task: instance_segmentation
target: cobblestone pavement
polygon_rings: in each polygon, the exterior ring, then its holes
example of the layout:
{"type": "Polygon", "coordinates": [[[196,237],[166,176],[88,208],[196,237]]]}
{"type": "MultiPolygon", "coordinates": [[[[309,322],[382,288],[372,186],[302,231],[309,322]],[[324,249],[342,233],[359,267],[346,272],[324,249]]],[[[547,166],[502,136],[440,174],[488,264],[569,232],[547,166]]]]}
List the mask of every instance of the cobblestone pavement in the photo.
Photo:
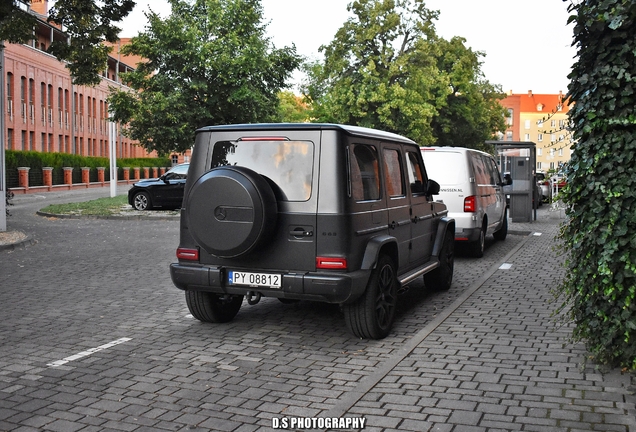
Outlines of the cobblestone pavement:
{"type": "Polygon", "coordinates": [[[453,288],[443,293],[427,290],[422,281],[414,282],[401,297],[393,334],[381,341],[357,340],[348,333],[340,310],[335,306],[305,302],[289,305],[265,298],[256,307],[245,304],[233,322],[222,325],[202,324],[189,315],[182,292],[173,287],[168,272],[178,241],[178,220],[100,220],[44,218],[34,213],[49,203],[91,199],[103,190],[17,197],[7,226],[30,234],[32,241],[14,250],[0,250],[0,431],[269,431],[278,421],[302,418],[364,418],[366,431],[636,431],[636,386],[630,375],[585,364],[584,346],[569,343],[570,327],[555,327],[551,314],[555,307],[550,291],[564,273],[553,247],[559,221],[543,208],[537,221],[526,224],[510,223],[511,235],[503,242],[488,242],[484,259],[457,256],[453,288]]]}

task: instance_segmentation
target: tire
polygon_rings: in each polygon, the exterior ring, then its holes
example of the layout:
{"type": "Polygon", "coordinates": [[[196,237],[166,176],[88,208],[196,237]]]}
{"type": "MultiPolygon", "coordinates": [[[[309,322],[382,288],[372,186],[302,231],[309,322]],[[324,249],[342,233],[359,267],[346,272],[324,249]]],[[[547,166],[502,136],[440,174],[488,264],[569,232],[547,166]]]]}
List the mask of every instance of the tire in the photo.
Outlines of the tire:
{"type": "Polygon", "coordinates": [[[439,255],[440,266],[434,270],[424,275],[424,280],[427,287],[435,290],[444,291],[449,290],[452,284],[454,265],[454,248],[455,244],[454,239],[454,234],[451,232],[447,232],[445,236],[443,245],[439,255]]]}
{"type": "Polygon", "coordinates": [[[484,253],[485,245],[486,227],[484,223],[484,225],[480,231],[480,234],[478,240],[473,242],[468,245],[470,255],[474,257],[479,258],[483,257],[484,253]]]}
{"type": "Polygon", "coordinates": [[[389,334],[394,321],[397,301],[397,283],[395,265],[387,255],[380,255],[376,266],[372,271],[365,292],[355,303],[344,305],[343,310],[346,323],[352,334],[359,338],[372,339],[382,339],[389,334]]]}
{"type": "Polygon", "coordinates": [[[187,223],[193,237],[199,245],[209,253],[219,258],[232,258],[247,254],[267,242],[275,232],[278,214],[277,201],[271,186],[261,175],[247,168],[236,166],[222,166],[209,171],[195,181],[184,204],[187,223]]]}
{"type": "Polygon", "coordinates": [[[133,198],[133,207],[135,210],[142,211],[148,210],[152,208],[151,200],[149,194],[144,191],[140,191],[135,194],[133,198]]]}
{"type": "Polygon", "coordinates": [[[216,294],[200,291],[185,291],[186,302],[189,310],[192,315],[201,322],[220,323],[230,322],[236,316],[240,309],[243,301],[243,296],[230,296],[229,299],[216,294]]]}
{"type": "Polygon", "coordinates": [[[508,231],[508,213],[506,209],[504,212],[504,217],[501,228],[497,231],[493,233],[494,239],[498,241],[503,241],[506,239],[508,231]]]}

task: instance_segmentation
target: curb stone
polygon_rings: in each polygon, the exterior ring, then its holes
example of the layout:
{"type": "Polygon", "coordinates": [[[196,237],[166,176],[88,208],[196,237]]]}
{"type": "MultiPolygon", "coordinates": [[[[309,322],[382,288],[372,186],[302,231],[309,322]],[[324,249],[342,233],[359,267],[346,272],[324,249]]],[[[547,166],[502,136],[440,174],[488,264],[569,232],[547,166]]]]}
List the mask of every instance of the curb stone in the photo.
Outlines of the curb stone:
{"type": "Polygon", "coordinates": [[[146,215],[110,215],[106,216],[94,215],[78,215],[56,214],[39,211],[35,214],[45,217],[52,217],[62,219],[91,219],[114,220],[177,220],[180,218],[180,214],[172,215],[159,215],[155,216],[150,214],[146,215]]]}

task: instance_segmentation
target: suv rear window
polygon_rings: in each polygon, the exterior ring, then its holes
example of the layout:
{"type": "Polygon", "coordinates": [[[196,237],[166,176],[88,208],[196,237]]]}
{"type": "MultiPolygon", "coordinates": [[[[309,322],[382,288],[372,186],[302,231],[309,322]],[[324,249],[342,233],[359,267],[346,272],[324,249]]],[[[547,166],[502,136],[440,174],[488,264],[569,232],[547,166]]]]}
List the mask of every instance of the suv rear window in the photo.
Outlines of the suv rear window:
{"type": "Polygon", "coordinates": [[[311,198],[314,156],[314,143],[306,141],[256,140],[244,141],[222,141],[215,143],[213,150],[211,169],[219,166],[234,165],[248,168],[260,174],[273,185],[278,186],[273,188],[277,198],[282,201],[306,201],[311,198]]]}

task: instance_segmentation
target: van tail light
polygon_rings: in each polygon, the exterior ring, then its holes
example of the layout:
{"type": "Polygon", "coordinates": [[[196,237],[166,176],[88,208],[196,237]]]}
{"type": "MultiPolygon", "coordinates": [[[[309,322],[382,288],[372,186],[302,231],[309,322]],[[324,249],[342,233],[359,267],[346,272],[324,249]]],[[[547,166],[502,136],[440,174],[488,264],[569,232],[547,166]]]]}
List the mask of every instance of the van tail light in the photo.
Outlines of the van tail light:
{"type": "Polygon", "coordinates": [[[464,203],[464,212],[475,212],[476,210],[476,196],[469,196],[465,198],[464,203]]]}
{"type": "Polygon", "coordinates": [[[186,248],[178,248],[176,254],[177,258],[181,260],[195,261],[199,261],[199,251],[198,249],[186,248]]]}
{"type": "Polygon", "coordinates": [[[346,258],[322,257],[316,257],[316,268],[319,269],[342,270],[347,270],[347,262],[346,258]]]}

